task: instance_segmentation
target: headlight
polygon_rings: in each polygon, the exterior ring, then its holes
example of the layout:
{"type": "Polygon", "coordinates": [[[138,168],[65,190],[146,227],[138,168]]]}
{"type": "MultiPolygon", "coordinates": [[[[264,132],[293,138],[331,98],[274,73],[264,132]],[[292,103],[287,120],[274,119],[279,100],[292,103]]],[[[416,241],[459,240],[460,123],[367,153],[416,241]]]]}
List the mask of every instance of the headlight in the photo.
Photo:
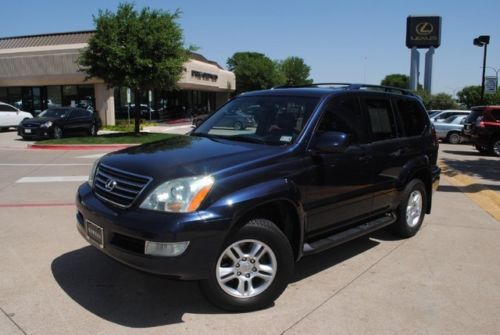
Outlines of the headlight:
{"type": "Polygon", "coordinates": [[[53,121],[48,121],[44,123],[41,125],[41,127],[46,128],[47,128],[51,127],[53,123],[51,122],[53,121]]]}
{"type": "Polygon", "coordinates": [[[180,212],[184,213],[188,212],[192,212],[196,210],[209,192],[214,183],[214,178],[211,176],[196,176],[194,177],[180,178],[165,182],[159,186],[152,192],[148,196],[141,205],[140,207],[144,209],[148,209],[160,211],[173,212],[180,212]]]}
{"type": "Polygon", "coordinates": [[[100,161],[98,158],[93,164],[90,172],[88,180],[88,184],[89,184],[92,189],[94,185],[94,178],[96,171],[98,165],[100,161]]]}

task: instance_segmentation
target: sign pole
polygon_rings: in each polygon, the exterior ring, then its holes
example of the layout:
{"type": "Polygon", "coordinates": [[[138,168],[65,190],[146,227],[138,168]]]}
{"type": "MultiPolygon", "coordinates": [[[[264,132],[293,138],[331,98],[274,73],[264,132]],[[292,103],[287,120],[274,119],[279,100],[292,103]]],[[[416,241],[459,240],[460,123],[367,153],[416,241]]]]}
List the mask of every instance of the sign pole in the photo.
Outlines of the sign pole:
{"type": "Polygon", "coordinates": [[[433,57],[434,53],[434,47],[430,47],[426,53],[425,58],[425,64],[424,85],[424,90],[430,94],[431,94],[432,82],[433,57]]]}
{"type": "Polygon", "coordinates": [[[416,47],[412,47],[414,48],[411,48],[411,57],[410,78],[410,85],[409,89],[415,91],[417,90],[419,73],[420,53],[416,47]]]}

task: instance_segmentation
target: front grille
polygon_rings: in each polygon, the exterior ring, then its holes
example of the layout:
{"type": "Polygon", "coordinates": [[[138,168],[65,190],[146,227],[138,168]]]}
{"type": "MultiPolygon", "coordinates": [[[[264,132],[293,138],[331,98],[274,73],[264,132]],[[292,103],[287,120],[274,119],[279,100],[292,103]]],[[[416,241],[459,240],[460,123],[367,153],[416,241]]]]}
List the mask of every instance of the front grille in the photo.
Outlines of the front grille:
{"type": "Polygon", "coordinates": [[[94,179],[94,191],[97,196],[106,201],[114,205],[122,208],[126,208],[130,207],[146,187],[151,182],[152,178],[135,174],[114,168],[104,164],[100,164],[96,172],[94,179]]]}

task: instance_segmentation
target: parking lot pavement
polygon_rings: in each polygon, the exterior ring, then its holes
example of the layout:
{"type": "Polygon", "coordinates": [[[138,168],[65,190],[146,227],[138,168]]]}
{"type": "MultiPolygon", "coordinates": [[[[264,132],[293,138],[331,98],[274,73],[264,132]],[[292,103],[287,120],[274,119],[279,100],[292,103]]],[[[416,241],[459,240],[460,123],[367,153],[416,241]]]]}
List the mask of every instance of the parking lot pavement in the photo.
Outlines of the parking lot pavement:
{"type": "Polygon", "coordinates": [[[306,333],[329,334],[381,334],[394,333],[417,334],[496,334],[500,328],[500,243],[500,224],[443,176],[441,190],[435,196],[432,215],[426,217],[422,230],[413,239],[397,240],[388,231],[381,231],[300,261],[297,265],[294,277],[284,294],[269,309],[245,314],[232,314],[216,309],[205,300],[195,282],[182,282],[142,273],[119,264],[89,245],[77,233],[73,201],[74,193],[80,182],[65,181],[26,183],[15,182],[25,177],[86,176],[92,162],[105,152],[88,151],[4,150],[0,149],[0,204],[7,205],[0,208],[0,334],[181,334],[301,334],[306,333]]]}

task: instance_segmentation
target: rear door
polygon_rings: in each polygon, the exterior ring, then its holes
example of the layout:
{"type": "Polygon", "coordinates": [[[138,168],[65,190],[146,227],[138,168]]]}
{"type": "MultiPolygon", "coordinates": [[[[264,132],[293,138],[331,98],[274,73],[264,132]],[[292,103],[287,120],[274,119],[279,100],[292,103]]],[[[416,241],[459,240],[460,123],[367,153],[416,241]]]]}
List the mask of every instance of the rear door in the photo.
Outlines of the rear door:
{"type": "Polygon", "coordinates": [[[397,185],[405,160],[405,155],[407,143],[400,138],[400,132],[397,121],[390,98],[382,95],[373,95],[367,94],[362,99],[362,105],[367,116],[370,136],[371,141],[370,150],[373,162],[373,175],[374,179],[373,192],[373,208],[374,212],[383,212],[389,210],[394,204],[398,197],[397,185]]]}
{"type": "Polygon", "coordinates": [[[338,228],[353,221],[370,215],[372,207],[372,195],[370,191],[372,180],[371,158],[368,147],[363,113],[357,97],[352,95],[335,96],[327,105],[323,113],[322,118],[313,136],[311,143],[313,149],[315,138],[323,132],[334,131],[348,133],[351,139],[349,147],[343,152],[312,154],[311,159],[311,170],[305,206],[307,214],[307,233],[311,235],[338,228]]]}

